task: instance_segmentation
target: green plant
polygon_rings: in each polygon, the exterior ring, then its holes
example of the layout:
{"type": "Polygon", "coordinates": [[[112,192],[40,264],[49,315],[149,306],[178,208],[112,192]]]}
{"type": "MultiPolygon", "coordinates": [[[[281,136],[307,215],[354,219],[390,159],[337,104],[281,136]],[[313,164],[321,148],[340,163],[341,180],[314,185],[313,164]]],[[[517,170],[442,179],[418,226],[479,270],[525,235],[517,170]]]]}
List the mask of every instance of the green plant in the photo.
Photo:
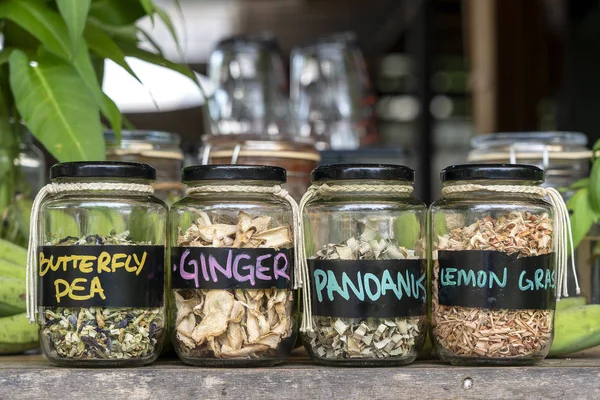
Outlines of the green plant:
{"type": "Polygon", "coordinates": [[[0,0],[0,34],[4,41],[0,49],[0,211],[3,223],[0,229],[0,236],[22,244],[27,237],[27,229],[18,211],[15,193],[24,193],[23,182],[15,165],[23,132],[19,122],[23,122],[29,131],[60,161],[89,160],[103,160],[105,156],[102,121],[106,121],[119,136],[124,120],[117,106],[102,90],[104,60],[111,59],[139,80],[126,61],[126,57],[133,57],[178,71],[198,83],[192,71],[185,66],[170,62],[163,57],[161,50],[148,34],[134,24],[141,18],[147,16],[161,20],[167,26],[177,44],[174,27],[166,13],[150,0],[0,0]],[[139,48],[139,37],[145,37],[155,48],[155,53],[139,48]]]}
{"type": "Polygon", "coordinates": [[[577,247],[588,233],[594,224],[600,221],[600,158],[596,156],[600,148],[600,139],[594,144],[593,151],[593,155],[592,166],[589,177],[579,180],[568,189],[575,192],[566,204],[571,213],[571,221],[573,236],[574,247],[577,247]]]}

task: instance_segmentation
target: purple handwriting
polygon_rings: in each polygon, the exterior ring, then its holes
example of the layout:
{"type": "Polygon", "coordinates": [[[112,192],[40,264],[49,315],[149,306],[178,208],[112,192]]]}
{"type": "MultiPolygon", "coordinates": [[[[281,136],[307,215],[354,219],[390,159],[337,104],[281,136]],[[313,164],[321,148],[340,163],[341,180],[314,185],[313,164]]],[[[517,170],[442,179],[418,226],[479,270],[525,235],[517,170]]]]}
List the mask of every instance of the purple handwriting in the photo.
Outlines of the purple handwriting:
{"type": "Polygon", "coordinates": [[[179,270],[181,278],[185,280],[193,280],[197,289],[200,287],[199,283],[201,278],[206,282],[212,279],[213,282],[218,282],[220,277],[224,277],[228,279],[233,279],[238,282],[249,282],[253,287],[257,280],[268,281],[281,279],[290,280],[288,272],[289,262],[285,253],[281,253],[261,255],[257,257],[253,260],[251,256],[247,254],[238,254],[234,257],[230,249],[227,254],[227,259],[218,261],[214,255],[201,253],[199,259],[188,259],[190,252],[189,248],[182,253],[178,264],[173,264],[173,271],[179,270]],[[270,258],[269,263],[272,267],[263,265],[270,258]]]}

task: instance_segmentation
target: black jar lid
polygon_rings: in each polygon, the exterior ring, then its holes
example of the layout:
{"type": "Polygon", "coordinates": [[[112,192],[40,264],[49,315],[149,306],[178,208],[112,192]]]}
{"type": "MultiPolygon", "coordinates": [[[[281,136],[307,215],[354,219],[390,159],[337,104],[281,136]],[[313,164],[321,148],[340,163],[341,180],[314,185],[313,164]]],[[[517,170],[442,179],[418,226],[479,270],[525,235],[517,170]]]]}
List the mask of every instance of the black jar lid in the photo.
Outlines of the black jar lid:
{"type": "Polygon", "coordinates": [[[312,171],[312,182],[328,180],[393,180],[410,182],[414,182],[414,170],[408,167],[400,165],[382,164],[336,164],[332,165],[326,165],[318,167],[312,171]]]}
{"type": "Polygon", "coordinates": [[[283,183],[286,182],[286,170],[280,167],[256,165],[198,165],[186,167],[182,170],[182,181],[187,182],[215,180],[238,180],[261,181],[271,181],[283,183]]]}
{"type": "Polygon", "coordinates": [[[544,171],[536,166],[520,164],[464,164],[460,165],[455,165],[444,168],[439,176],[442,182],[474,180],[497,180],[520,181],[530,181],[538,183],[544,182],[544,171]]]}
{"type": "Polygon", "coordinates": [[[109,161],[94,161],[92,162],[71,162],[59,163],[51,167],[50,172],[50,179],[67,178],[124,178],[131,179],[156,180],[156,170],[149,165],[141,163],[109,161]]]}

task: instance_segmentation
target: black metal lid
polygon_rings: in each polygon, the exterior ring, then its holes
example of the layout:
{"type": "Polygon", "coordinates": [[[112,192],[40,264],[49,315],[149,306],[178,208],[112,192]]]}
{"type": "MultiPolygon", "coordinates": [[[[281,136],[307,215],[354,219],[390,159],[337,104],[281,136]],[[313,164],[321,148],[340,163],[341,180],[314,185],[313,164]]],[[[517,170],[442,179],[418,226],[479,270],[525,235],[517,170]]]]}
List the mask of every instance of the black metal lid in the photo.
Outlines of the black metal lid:
{"type": "Polygon", "coordinates": [[[133,179],[156,180],[156,170],[149,165],[141,163],[108,161],[94,161],[92,162],[71,162],[59,163],[51,167],[50,172],[50,179],[65,178],[126,178],[133,179]]]}
{"type": "Polygon", "coordinates": [[[414,170],[406,166],[386,164],[335,164],[333,165],[326,165],[318,167],[312,171],[312,182],[327,180],[397,180],[401,181],[414,182],[414,170]]]}
{"type": "Polygon", "coordinates": [[[273,181],[282,183],[286,182],[286,170],[282,167],[254,165],[198,165],[186,167],[182,171],[182,181],[187,182],[213,180],[240,180],[263,181],[273,181]]]}
{"type": "Polygon", "coordinates": [[[465,164],[461,165],[455,165],[444,168],[439,176],[442,182],[470,180],[499,180],[522,181],[531,181],[541,183],[544,181],[544,171],[536,166],[520,164],[465,164]]]}

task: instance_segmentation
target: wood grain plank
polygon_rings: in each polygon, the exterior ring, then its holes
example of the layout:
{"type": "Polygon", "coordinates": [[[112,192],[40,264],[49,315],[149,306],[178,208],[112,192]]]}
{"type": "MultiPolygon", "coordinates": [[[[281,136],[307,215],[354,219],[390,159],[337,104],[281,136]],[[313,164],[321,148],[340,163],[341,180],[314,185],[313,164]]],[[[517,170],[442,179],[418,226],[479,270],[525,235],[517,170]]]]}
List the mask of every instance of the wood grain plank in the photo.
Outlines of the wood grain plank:
{"type": "Polygon", "coordinates": [[[447,398],[524,399],[528,398],[551,399],[585,399],[600,398],[600,350],[594,349],[569,358],[545,360],[538,365],[529,367],[454,367],[435,361],[420,361],[406,367],[392,368],[329,368],[312,365],[302,351],[296,352],[285,365],[273,368],[233,369],[200,368],[187,366],[175,359],[166,359],[144,368],[82,369],[52,367],[44,357],[39,355],[0,357],[0,399],[26,398],[30,399],[57,398],[64,399],[83,398],[87,400],[120,398],[139,399],[195,398],[208,399],[243,399],[247,398],[268,399],[304,398],[315,399],[399,399],[447,398]]]}

